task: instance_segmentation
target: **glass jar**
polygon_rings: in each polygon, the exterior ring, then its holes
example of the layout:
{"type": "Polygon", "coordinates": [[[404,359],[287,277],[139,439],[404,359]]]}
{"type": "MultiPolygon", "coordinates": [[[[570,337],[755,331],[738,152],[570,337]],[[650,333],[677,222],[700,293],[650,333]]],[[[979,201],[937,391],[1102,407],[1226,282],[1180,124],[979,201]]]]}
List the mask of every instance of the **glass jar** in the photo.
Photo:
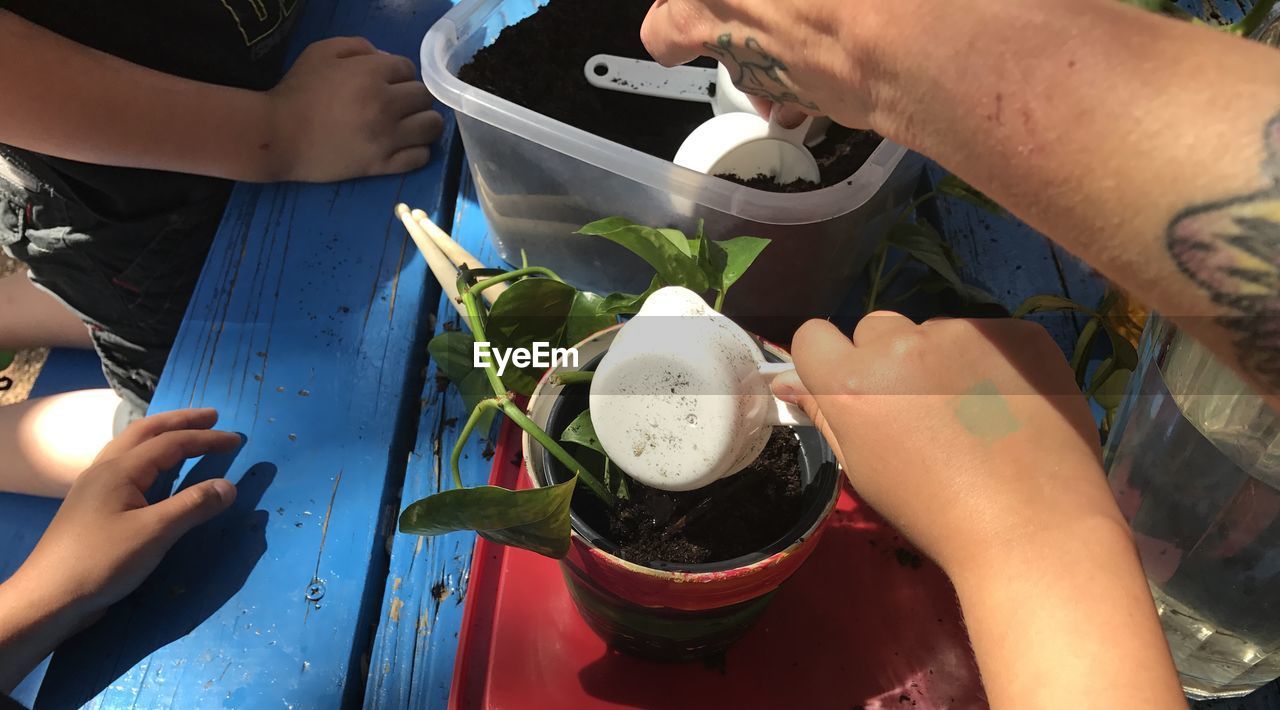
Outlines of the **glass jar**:
{"type": "Polygon", "coordinates": [[[1195,698],[1243,695],[1280,675],[1280,419],[1264,400],[1195,340],[1155,314],[1148,323],[1140,350],[1140,359],[1107,446],[1106,463],[1110,486],[1132,529],[1164,629],[1185,688],[1195,698]]]}

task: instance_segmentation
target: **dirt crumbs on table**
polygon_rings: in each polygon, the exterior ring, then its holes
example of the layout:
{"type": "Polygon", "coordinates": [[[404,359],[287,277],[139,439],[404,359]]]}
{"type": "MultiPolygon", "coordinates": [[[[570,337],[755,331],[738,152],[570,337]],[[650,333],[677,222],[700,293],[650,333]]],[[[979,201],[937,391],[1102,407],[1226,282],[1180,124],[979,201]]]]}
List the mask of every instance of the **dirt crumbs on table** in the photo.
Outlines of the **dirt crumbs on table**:
{"type": "Polygon", "coordinates": [[[704,488],[685,492],[660,491],[632,481],[630,485],[631,499],[619,506],[609,521],[610,536],[620,547],[619,555],[626,560],[642,564],[657,561],[694,564],[726,560],[763,549],[780,539],[800,518],[803,491],[799,442],[789,429],[777,428],[758,460],[743,471],[704,488]]]}
{"type": "MultiPolygon", "coordinates": [[[[639,29],[653,0],[553,0],[527,18],[503,30],[494,42],[481,50],[457,72],[460,80],[544,115],[621,144],[670,161],[688,134],[713,115],[709,104],[641,96],[597,88],[588,83],[582,71],[587,60],[600,53],[651,60],[639,37],[639,29]]],[[[827,139],[812,149],[823,175],[820,185],[793,183],[784,186],[770,180],[750,186],[781,192],[796,192],[834,185],[851,177],[880,142],[880,137],[871,132],[832,126],[827,139]]],[[[714,68],[714,63],[704,58],[694,63],[714,68]]]]}

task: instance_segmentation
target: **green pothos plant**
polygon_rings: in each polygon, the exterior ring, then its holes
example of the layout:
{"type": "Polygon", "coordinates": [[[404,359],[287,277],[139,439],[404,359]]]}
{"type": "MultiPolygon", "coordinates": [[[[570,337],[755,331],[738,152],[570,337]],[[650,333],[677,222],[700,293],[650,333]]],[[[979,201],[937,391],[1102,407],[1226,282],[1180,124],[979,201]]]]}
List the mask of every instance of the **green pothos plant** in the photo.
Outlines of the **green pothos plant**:
{"type": "MultiPolygon", "coordinates": [[[[532,367],[508,367],[501,374],[495,364],[474,368],[473,350],[477,342],[487,342],[492,349],[532,348],[534,343],[546,343],[549,348],[566,348],[638,311],[650,294],[665,286],[682,286],[704,295],[719,311],[730,287],[740,279],[770,241],[746,235],[719,241],[706,238],[700,223],[692,238],[678,230],[646,227],[615,216],[586,225],[577,233],[615,242],[641,257],[656,271],[647,289],[641,294],[617,293],[602,295],[575,289],[548,268],[525,264],[515,270],[460,270],[457,285],[465,320],[471,332],[446,331],[433,338],[428,347],[439,371],[459,388],[468,415],[449,459],[455,487],[412,503],[399,517],[399,531],[428,536],[469,529],[488,539],[558,558],[568,552],[570,533],[569,505],[579,483],[611,508],[628,495],[625,475],[611,466],[606,456],[603,470],[589,470],[563,444],[576,444],[602,453],[588,411],[571,423],[558,441],[529,418],[515,399],[533,392],[541,373],[532,367]],[[526,490],[511,490],[493,486],[463,487],[459,465],[465,443],[476,429],[486,430],[498,412],[507,417],[539,443],[572,473],[563,483],[526,490]],[[509,285],[488,307],[480,295],[497,284],[509,285]]],[[[566,373],[566,382],[572,376],[589,377],[590,373],[566,373]]]]}

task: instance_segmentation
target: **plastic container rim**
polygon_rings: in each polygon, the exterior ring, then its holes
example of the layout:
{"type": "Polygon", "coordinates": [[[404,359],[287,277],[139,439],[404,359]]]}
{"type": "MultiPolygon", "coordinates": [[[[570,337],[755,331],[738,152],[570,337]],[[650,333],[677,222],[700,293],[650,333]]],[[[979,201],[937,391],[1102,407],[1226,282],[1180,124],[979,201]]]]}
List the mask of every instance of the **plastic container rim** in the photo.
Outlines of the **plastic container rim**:
{"type": "Polygon", "coordinates": [[[467,26],[470,19],[488,15],[504,0],[463,0],[429,28],[421,44],[420,55],[423,81],[436,99],[455,110],[537,144],[660,191],[698,195],[692,199],[713,209],[762,224],[796,225],[826,222],[860,208],[878,192],[909,151],[885,137],[857,172],[841,183],[806,193],[772,193],[742,186],[684,168],[665,160],[613,142],[538,113],[463,82],[446,67],[450,49],[461,41],[459,29],[467,26]],[[631,166],[622,165],[621,157],[631,157],[631,166]]]}

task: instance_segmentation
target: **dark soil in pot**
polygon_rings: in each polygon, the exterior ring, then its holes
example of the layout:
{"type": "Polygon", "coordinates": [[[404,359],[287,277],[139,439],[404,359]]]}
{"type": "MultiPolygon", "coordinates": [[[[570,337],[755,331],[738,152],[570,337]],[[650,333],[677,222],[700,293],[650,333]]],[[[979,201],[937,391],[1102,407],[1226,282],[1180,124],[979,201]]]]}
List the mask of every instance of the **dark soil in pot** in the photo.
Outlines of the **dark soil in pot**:
{"type": "MultiPolygon", "coordinates": [[[[590,57],[602,53],[651,60],[639,37],[639,28],[653,0],[553,0],[523,21],[504,29],[494,42],[481,50],[459,72],[460,80],[557,120],[666,160],[671,160],[690,131],[713,116],[709,104],[660,99],[599,89],[590,85],[583,75],[583,66],[590,57]]],[[[832,125],[824,142],[812,149],[823,176],[819,184],[801,180],[781,186],[770,178],[721,176],[759,189],[782,192],[800,192],[830,186],[848,179],[861,166],[882,140],[874,133],[832,125]]],[[[702,60],[703,66],[715,66],[710,60],[702,60]]]]}
{"type": "MultiPolygon", "coordinates": [[[[747,469],[699,490],[683,492],[660,491],[628,479],[630,498],[611,511],[584,486],[577,487],[572,504],[575,529],[595,545],[630,562],[660,569],[707,571],[750,563],[779,551],[795,540],[796,528],[815,517],[827,503],[837,467],[805,461],[800,441],[793,430],[778,427],[760,457],[747,469]],[[713,565],[732,559],[733,565],[713,565]]],[[[548,430],[556,438],[588,404],[589,385],[566,386],[551,414],[548,430]]],[[[582,446],[568,445],[572,454],[595,472],[603,471],[603,456],[582,446]]],[[[568,477],[565,467],[548,455],[545,464],[556,481],[568,477]]]]}

